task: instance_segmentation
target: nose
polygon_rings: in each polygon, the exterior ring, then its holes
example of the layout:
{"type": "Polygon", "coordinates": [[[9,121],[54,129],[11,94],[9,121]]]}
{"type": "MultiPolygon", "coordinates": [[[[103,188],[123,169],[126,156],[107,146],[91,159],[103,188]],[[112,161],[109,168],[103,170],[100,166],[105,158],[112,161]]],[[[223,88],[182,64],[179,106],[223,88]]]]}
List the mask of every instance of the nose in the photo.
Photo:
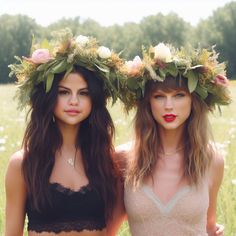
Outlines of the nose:
{"type": "Polygon", "coordinates": [[[69,99],[70,106],[71,105],[77,105],[79,102],[79,96],[78,98],[77,94],[72,94],[69,99]]]}
{"type": "Polygon", "coordinates": [[[172,97],[168,97],[168,95],[165,100],[165,104],[163,105],[165,105],[165,109],[169,109],[168,110],[173,108],[173,101],[172,97]]]}

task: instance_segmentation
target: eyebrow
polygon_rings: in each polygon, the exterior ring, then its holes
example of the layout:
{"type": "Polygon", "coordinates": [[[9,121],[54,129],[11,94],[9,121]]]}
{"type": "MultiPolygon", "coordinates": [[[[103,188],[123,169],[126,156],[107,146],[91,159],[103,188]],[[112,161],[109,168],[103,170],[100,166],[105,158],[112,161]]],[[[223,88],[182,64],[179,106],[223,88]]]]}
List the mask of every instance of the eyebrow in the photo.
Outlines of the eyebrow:
{"type": "Polygon", "coordinates": [[[172,91],[172,89],[168,91],[163,90],[159,89],[155,91],[154,90],[153,94],[158,93],[165,93],[178,92],[176,93],[181,92],[187,93],[187,91],[183,89],[173,89],[172,91]]]}
{"type": "MultiPolygon", "coordinates": [[[[59,84],[58,88],[62,88],[68,90],[72,90],[70,88],[60,85],[59,84]]],[[[83,87],[85,88],[80,88],[79,91],[84,91],[84,90],[88,91],[88,87],[83,87]]]]}

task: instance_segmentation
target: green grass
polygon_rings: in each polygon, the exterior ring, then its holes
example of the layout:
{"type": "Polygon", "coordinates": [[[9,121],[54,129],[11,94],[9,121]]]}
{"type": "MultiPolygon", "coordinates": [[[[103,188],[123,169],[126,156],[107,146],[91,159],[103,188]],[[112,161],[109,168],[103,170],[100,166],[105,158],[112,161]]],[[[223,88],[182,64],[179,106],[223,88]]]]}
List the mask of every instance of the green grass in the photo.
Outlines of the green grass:
{"type": "MultiPolygon", "coordinates": [[[[219,192],[217,213],[218,217],[217,221],[220,223],[225,225],[225,236],[236,236],[236,183],[232,180],[236,180],[236,113],[236,82],[233,82],[230,87],[232,91],[233,103],[228,107],[222,107],[222,117],[218,112],[210,117],[215,140],[219,145],[220,150],[225,154],[225,173],[223,183],[219,192]]],[[[13,153],[20,148],[25,124],[25,112],[19,112],[16,108],[16,103],[13,99],[15,88],[13,85],[1,85],[0,88],[0,139],[0,235],[3,235],[4,221],[5,194],[4,183],[4,178],[8,160],[12,153],[13,153]]],[[[116,105],[110,108],[110,109],[116,128],[116,137],[115,144],[118,145],[126,142],[130,140],[132,136],[132,122],[133,112],[128,116],[123,112],[120,105],[116,105]]],[[[128,224],[124,223],[120,229],[119,236],[129,236],[128,224]]]]}

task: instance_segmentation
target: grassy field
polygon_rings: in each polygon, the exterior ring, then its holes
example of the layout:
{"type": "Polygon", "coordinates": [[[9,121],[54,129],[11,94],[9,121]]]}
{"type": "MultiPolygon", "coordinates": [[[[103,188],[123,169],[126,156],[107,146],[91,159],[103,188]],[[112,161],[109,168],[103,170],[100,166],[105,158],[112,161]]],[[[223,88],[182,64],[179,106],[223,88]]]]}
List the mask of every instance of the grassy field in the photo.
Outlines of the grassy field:
{"type": "MultiPolygon", "coordinates": [[[[222,117],[218,112],[210,117],[213,129],[213,132],[215,139],[220,151],[225,155],[225,174],[222,186],[219,193],[217,214],[218,216],[217,222],[225,225],[225,236],[236,236],[236,147],[236,84],[235,82],[230,85],[234,102],[228,107],[222,107],[222,117]]],[[[4,187],[4,178],[8,160],[11,154],[20,148],[23,132],[25,125],[25,112],[19,112],[16,108],[16,103],[13,99],[15,89],[13,85],[1,85],[0,88],[0,166],[0,235],[3,235],[4,221],[5,192],[4,187]]],[[[118,145],[126,142],[130,140],[132,135],[132,113],[128,116],[123,113],[120,105],[113,106],[115,107],[110,108],[112,116],[116,126],[116,137],[115,144],[118,145]]],[[[129,236],[128,224],[124,223],[119,233],[119,236],[129,236]]]]}

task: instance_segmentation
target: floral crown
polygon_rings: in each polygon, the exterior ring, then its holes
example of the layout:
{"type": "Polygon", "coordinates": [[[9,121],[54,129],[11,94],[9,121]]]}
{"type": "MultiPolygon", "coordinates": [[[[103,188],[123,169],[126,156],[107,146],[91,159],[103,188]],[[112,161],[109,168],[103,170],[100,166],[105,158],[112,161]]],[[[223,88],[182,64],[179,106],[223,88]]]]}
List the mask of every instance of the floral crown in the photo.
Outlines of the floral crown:
{"type": "Polygon", "coordinates": [[[123,71],[127,76],[126,85],[128,90],[128,94],[126,97],[125,105],[127,110],[135,106],[138,99],[144,96],[145,85],[148,80],[163,81],[169,76],[187,79],[187,85],[190,93],[196,92],[200,97],[208,106],[210,110],[214,109],[216,105],[228,105],[231,101],[227,87],[228,81],[225,76],[218,76],[221,75],[225,75],[225,63],[218,63],[218,55],[212,46],[211,50],[205,49],[181,48],[180,50],[176,49],[170,45],[165,45],[164,43],[160,43],[154,47],[151,46],[148,51],[143,48],[143,59],[142,61],[138,55],[131,61],[127,61],[124,66],[123,71]]]}
{"type": "Polygon", "coordinates": [[[69,29],[63,29],[52,34],[52,38],[49,42],[46,38],[39,44],[34,44],[34,38],[33,40],[31,49],[32,53],[30,58],[24,57],[14,57],[21,63],[9,65],[10,70],[11,68],[10,76],[15,75],[18,81],[18,90],[16,96],[19,100],[20,108],[24,108],[30,102],[30,98],[34,92],[35,86],[40,83],[44,82],[46,93],[50,91],[55,75],[64,72],[66,77],[72,71],[74,66],[77,65],[85,68],[91,71],[96,72],[99,77],[103,79],[104,83],[104,91],[107,97],[112,97],[113,103],[119,98],[119,79],[123,76],[119,69],[123,66],[123,62],[119,55],[109,50],[111,49],[102,46],[98,46],[98,42],[95,38],[83,36],[74,37],[69,29]]]}

